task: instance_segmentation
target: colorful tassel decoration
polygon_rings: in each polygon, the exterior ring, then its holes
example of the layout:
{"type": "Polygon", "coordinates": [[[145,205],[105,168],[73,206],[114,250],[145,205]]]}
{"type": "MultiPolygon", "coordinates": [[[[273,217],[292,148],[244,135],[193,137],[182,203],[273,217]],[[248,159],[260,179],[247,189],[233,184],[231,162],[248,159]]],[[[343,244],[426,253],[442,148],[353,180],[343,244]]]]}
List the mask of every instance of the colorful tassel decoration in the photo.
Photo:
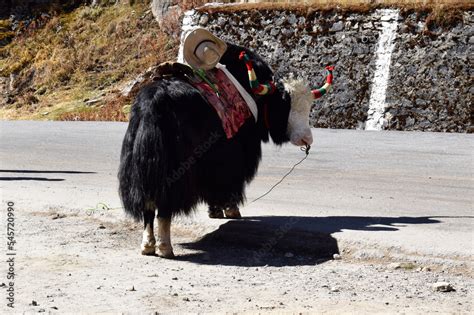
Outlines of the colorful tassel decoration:
{"type": "Polygon", "coordinates": [[[326,83],[321,87],[317,89],[315,89],[311,91],[314,99],[317,99],[321,97],[327,93],[331,87],[333,82],[333,75],[332,71],[334,70],[334,66],[326,66],[327,75],[326,79],[326,83]]]}
{"type": "Polygon", "coordinates": [[[248,71],[249,80],[251,88],[253,93],[257,95],[261,95],[272,94],[276,89],[275,85],[274,85],[273,81],[269,81],[268,83],[261,84],[258,80],[255,71],[254,71],[252,62],[245,52],[246,51],[242,51],[240,54],[239,58],[240,60],[244,60],[248,71]]]}

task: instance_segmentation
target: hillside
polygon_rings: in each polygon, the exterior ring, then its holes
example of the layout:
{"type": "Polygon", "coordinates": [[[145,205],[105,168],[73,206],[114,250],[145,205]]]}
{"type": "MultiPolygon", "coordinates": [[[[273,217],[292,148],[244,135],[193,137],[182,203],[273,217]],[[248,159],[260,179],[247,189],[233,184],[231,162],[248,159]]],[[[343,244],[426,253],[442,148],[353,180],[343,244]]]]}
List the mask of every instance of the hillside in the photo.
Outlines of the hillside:
{"type": "MultiPolygon", "coordinates": [[[[125,120],[129,98],[121,95],[120,90],[128,82],[154,64],[175,58],[178,42],[161,31],[150,10],[148,2],[131,5],[127,3],[110,6],[80,6],[69,12],[64,11],[55,15],[43,13],[30,19],[28,24],[17,26],[23,28],[11,43],[0,49],[0,97],[0,119],[58,119],[125,120]]],[[[0,25],[6,25],[11,21],[3,20],[0,25]]]]}

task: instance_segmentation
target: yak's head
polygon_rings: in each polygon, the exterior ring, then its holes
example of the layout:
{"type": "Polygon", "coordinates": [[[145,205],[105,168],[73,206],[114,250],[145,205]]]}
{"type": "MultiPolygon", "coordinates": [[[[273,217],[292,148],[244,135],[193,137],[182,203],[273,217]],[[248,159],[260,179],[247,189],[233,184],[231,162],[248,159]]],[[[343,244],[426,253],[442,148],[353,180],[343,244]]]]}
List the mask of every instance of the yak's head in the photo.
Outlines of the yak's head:
{"type": "Polygon", "coordinates": [[[309,125],[309,117],[311,108],[313,101],[313,97],[310,89],[302,80],[291,78],[283,81],[285,92],[290,95],[291,103],[290,110],[288,118],[287,131],[288,136],[292,144],[300,146],[311,145],[313,141],[312,134],[309,125]]]}
{"type": "Polygon", "coordinates": [[[268,65],[264,62],[262,58],[255,53],[242,47],[227,43],[227,51],[222,57],[220,62],[226,65],[228,69],[255,99],[259,110],[258,117],[258,124],[262,140],[266,142],[270,136],[275,144],[280,144],[289,141],[295,145],[301,146],[312,144],[313,140],[311,131],[309,125],[309,116],[313,98],[311,91],[301,80],[291,78],[287,79],[280,78],[274,74],[268,65]],[[273,81],[275,85],[275,91],[271,94],[259,96],[254,95],[250,87],[248,74],[244,62],[238,59],[241,51],[245,51],[248,56],[252,61],[255,72],[260,82],[268,82],[273,81]]]}

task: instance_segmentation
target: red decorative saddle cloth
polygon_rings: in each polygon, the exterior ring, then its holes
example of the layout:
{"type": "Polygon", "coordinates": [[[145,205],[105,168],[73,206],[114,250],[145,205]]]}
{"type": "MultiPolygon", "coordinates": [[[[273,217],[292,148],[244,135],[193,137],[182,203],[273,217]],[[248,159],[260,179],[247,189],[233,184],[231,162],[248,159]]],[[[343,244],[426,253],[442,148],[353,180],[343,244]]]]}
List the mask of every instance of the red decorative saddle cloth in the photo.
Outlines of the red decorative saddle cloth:
{"type": "Polygon", "coordinates": [[[213,106],[221,120],[223,128],[228,139],[233,137],[248,118],[252,117],[252,114],[247,104],[235,86],[221,69],[212,69],[206,72],[206,76],[209,81],[213,83],[215,88],[217,89],[217,94],[209,84],[204,81],[198,82],[191,82],[191,84],[199,90],[202,96],[206,99],[209,104],[213,106]]]}

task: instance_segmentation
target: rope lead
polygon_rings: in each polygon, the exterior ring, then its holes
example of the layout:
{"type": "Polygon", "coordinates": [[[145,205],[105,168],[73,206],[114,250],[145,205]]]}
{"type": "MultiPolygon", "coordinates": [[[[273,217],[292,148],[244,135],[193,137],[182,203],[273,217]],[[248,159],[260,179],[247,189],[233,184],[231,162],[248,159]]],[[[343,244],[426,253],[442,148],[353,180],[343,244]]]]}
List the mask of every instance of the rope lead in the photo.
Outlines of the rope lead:
{"type": "Polygon", "coordinates": [[[306,147],[301,147],[300,149],[305,152],[305,155],[300,161],[293,165],[293,166],[278,182],[271,187],[268,191],[250,202],[249,204],[253,203],[261,199],[267,195],[276,187],[283,182],[283,180],[293,172],[295,168],[305,160],[306,160],[309,155],[309,150],[310,152],[311,146],[309,145],[304,146],[306,147]]]}

